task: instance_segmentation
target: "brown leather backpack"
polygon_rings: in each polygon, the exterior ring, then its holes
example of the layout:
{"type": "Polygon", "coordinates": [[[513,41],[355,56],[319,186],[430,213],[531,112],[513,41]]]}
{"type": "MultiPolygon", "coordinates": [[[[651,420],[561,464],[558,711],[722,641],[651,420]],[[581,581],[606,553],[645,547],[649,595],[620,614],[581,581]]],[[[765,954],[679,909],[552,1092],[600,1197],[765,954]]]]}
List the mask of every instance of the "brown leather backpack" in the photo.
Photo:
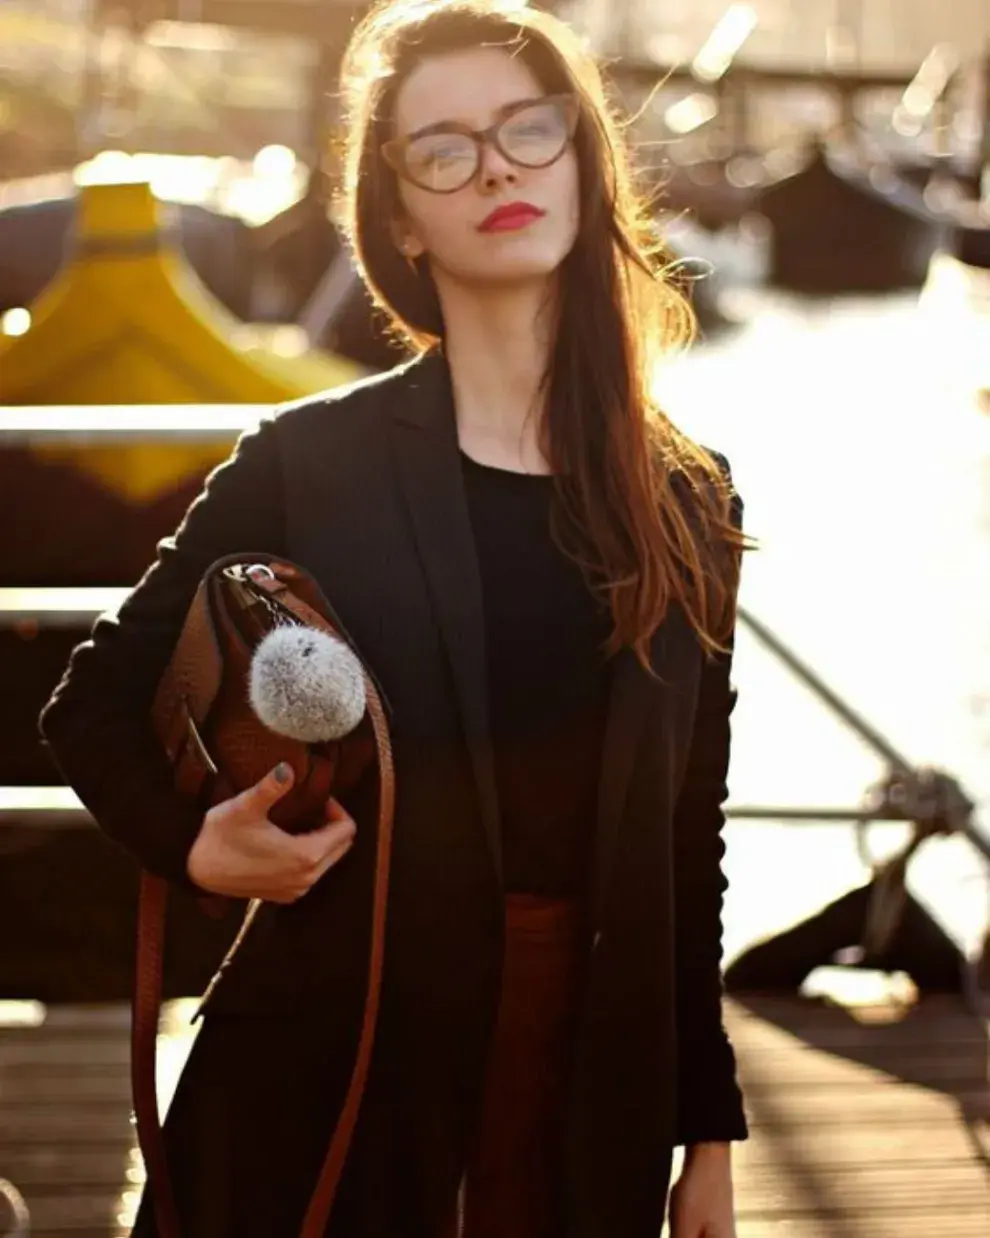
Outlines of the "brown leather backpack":
{"type": "MultiPolygon", "coordinates": [[[[228,556],[215,562],[203,575],[155,697],[152,720],[175,771],[177,790],[205,810],[255,784],[281,761],[290,763],[296,776],[291,789],[268,814],[276,824],[295,833],[323,822],[326,798],[348,791],[377,758],[379,791],[376,856],[368,982],[360,1036],[348,1090],[302,1226],[301,1238],[322,1238],[350,1144],[368,1072],[379,1004],[394,800],[394,777],[386,709],[372,676],[363,663],[366,712],[357,728],[340,740],[312,744],[284,737],[265,727],[251,708],[247,686],[253,650],[274,627],[298,623],[334,636],[356,652],[313,579],[298,565],[261,554],[228,556]]],[[[132,1033],[132,1086],[139,1144],[143,1154],[160,1238],[181,1238],[158,1112],[156,1088],[156,1043],[162,993],[162,957],[168,882],[144,871],[141,876],[132,1033]]],[[[249,931],[261,902],[251,902],[237,935],[200,1004],[200,1011],[249,931]]],[[[227,901],[210,895],[201,901],[212,911],[227,901]]]]}

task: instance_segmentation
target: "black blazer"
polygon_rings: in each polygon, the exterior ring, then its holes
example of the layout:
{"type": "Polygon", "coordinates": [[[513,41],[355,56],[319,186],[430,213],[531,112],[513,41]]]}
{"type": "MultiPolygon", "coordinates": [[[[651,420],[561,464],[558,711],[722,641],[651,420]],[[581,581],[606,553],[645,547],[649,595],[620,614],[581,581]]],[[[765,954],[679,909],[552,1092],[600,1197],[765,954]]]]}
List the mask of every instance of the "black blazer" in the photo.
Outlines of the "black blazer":
{"type": "MultiPolygon", "coordinates": [[[[312,571],[381,683],[393,713],[398,799],[383,1007],[372,1075],[386,1101],[367,1125],[347,1172],[396,1185],[404,1233],[437,1236],[456,1189],[496,1009],[501,951],[499,812],[488,733],[481,591],[462,480],[449,371],[441,355],[431,354],[380,376],[286,406],[241,439],[116,615],[100,618],[42,714],[41,728],[62,771],[105,831],[153,871],[180,882],[200,818],[177,802],[147,719],[150,699],[202,571],[221,554],[251,550],[286,555],[312,571]]],[[[657,1238],[662,1225],[673,1145],[747,1137],[734,1057],[721,1018],[722,826],[734,691],[728,656],[708,663],[681,609],[674,606],[652,642],[653,681],[627,649],[614,659],[601,776],[590,913],[588,985],[574,1055],[566,1166],[570,1238],[657,1238]]],[[[373,795],[347,803],[360,827],[353,851],[303,899],[288,907],[267,905],[211,1002],[209,1019],[295,1019],[301,1034],[318,1024],[346,1082],[361,1004],[374,839],[373,795]]]]}

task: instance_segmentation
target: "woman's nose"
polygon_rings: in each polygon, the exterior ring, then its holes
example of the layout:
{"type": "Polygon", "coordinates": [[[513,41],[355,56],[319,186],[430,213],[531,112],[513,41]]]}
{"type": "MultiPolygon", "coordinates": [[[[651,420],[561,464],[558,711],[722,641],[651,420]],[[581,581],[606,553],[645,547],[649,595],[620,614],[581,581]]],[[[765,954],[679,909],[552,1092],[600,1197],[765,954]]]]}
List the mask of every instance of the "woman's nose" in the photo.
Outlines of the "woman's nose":
{"type": "Polygon", "coordinates": [[[482,148],[478,178],[480,186],[487,190],[497,189],[501,184],[514,184],[518,178],[518,173],[515,167],[493,144],[485,143],[482,148]]]}

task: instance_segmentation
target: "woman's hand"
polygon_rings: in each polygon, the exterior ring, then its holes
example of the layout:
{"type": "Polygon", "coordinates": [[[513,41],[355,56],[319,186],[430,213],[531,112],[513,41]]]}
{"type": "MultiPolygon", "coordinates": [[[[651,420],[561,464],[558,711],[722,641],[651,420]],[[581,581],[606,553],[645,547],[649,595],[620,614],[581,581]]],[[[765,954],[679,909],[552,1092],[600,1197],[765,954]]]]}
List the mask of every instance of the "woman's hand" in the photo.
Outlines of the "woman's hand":
{"type": "Polygon", "coordinates": [[[351,847],[356,831],[355,822],[335,800],[327,800],[327,825],[309,833],[293,837],[269,821],[268,810],[292,787],[292,769],[287,765],[280,765],[253,787],[209,809],[186,863],[189,877],[200,888],[219,895],[241,899],[258,899],[278,903],[293,903],[302,897],[351,847]]]}
{"type": "Polygon", "coordinates": [[[670,1212],[670,1238],[736,1238],[731,1165],[731,1145],[727,1143],[704,1143],[686,1148],[683,1170],[671,1193],[670,1212]]]}

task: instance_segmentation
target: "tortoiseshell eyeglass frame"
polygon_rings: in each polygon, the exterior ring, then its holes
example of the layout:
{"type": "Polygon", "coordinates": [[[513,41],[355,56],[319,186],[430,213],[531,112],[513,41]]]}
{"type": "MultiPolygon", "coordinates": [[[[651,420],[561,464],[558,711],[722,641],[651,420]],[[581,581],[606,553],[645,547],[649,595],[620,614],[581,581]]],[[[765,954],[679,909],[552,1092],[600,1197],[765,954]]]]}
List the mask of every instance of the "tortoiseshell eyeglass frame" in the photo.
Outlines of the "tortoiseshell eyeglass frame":
{"type": "Polygon", "coordinates": [[[401,177],[417,187],[433,193],[446,194],[458,192],[475,179],[482,165],[482,150],[485,145],[491,145],[507,160],[515,166],[536,169],[550,166],[563,155],[574,136],[579,116],[578,100],[573,93],[558,93],[521,101],[505,113],[494,124],[483,130],[476,130],[456,121],[440,122],[409,134],[383,142],[380,149],[387,164],[401,177]],[[471,138],[475,143],[476,155],[474,168],[464,180],[451,188],[439,189],[416,179],[409,171],[406,161],[406,148],[417,138],[438,133],[460,134],[471,138]],[[501,129],[521,112],[536,106],[542,106],[553,104],[561,109],[565,121],[566,137],[559,150],[549,159],[535,164],[523,162],[512,156],[502,145],[499,136],[501,129]]]}

